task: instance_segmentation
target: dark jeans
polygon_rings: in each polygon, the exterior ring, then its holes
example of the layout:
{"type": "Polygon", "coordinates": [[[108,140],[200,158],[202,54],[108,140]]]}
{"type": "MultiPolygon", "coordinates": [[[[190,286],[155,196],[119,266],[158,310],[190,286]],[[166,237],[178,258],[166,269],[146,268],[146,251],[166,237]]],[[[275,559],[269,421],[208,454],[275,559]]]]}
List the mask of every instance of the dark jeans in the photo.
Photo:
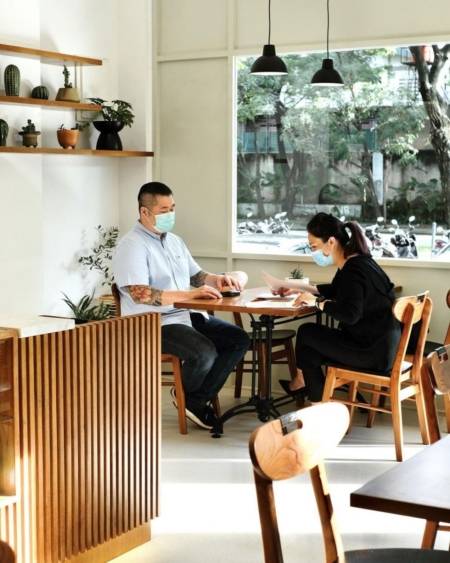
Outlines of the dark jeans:
{"type": "Polygon", "coordinates": [[[203,315],[196,313],[191,313],[192,327],[181,324],[170,324],[162,327],[162,352],[178,356],[183,361],[182,374],[187,407],[200,409],[219,392],[230,373],[244,356],[250,345],[250,340],[246,332],[234,325],[211,316],[207,320],[203,315]]]}
{"type": "Polygon", "coordinates": [[[296,344],[296,355],[297,367],[302,370],[305,382],[307,394],[311,401],[321,401],[322,397],[325,379],[321,366],[326,365],[342,365],[355,368],[376,371],[378,359],[373,350],[361,348],[344,333],[340,330],[312,323],[307,323],[300,326],[298,330],[296,344]]]}

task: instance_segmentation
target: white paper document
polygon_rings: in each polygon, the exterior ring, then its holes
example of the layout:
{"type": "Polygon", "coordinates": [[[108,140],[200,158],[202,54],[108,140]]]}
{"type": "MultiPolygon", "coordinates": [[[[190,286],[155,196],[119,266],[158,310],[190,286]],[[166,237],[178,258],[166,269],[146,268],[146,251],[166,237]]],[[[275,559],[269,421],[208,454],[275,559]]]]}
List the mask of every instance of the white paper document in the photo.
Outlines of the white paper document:
{"type": "Polygon", "coordinates": [[[270,289],[277,290],[282,287],[283,288],[297,289],[301,290],[310,285],[303,280],[299,279],[300,280],[283,280],[275,277],[263,271],[262,273],[262,277],[270,289]]]}

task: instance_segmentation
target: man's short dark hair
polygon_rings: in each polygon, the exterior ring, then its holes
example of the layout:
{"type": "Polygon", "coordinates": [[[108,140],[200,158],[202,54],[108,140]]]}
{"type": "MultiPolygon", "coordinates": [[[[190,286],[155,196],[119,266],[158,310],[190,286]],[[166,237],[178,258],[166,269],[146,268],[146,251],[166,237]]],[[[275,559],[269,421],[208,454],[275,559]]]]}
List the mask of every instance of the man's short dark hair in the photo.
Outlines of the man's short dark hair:
{"type": "Polygon", "coordinates": [[[149,182],[143,185],[140,189],[138,195],[138,201],[139,207],[145,207],[154,203],[154,198],[158,195],[167,196],[171,196],[173,193],[169,187],[163,183],[154,181],[156,182],[149,182]]]}

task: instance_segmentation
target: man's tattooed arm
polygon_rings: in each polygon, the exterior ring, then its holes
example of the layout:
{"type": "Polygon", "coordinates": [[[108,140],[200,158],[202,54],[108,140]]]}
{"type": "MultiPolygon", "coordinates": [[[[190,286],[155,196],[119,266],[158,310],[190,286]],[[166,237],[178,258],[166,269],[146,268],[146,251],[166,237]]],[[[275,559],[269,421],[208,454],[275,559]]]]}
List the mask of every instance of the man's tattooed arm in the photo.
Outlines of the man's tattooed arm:
{"type": "Polygon", "coordinates": [[[207,277],[209,275],[206,271],[201,270],[198,272],[190,278],[190,285],[193,287],[200,287],[204,285],[207,277]]]}
{"type": "Polygon", "coordinates": [[[162,290],[157,289],[150,286],[144,285],[134,285],[130,286],[125,286],[131,296],[134,302],[138,304],[144,304],[156,306],[162,306],[162,290]]]}

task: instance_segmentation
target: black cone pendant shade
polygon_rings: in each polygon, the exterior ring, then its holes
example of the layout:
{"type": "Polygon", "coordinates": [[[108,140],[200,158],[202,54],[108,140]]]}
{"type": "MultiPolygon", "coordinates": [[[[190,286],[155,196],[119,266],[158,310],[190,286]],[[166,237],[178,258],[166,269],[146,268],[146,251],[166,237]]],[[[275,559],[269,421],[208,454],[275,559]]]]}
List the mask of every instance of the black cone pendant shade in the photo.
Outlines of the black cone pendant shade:
{"type": "Polygon", "coordinates": [[[322,62],[322,68],[315,73],[311,81],[311,85],[319,86],[336,87],[343,86],[343,81],[339,73],[334,69],[333,60],[329,58],[329,0],[327,0],[327,35],[326,39],[327,43],[327,57],[322,62]]]}
{"type": "Polygon", "coordinates": [[[276,55],[275,46],[270,43],[271,25],[271,8],[270,10],[271,0],[268,1],[269,12],[269,25],[268,44],[264,45],[262,56],[255,60],[251,68],[250,73],[255,75],[272,76],[283,75],[287,74],[287,69],[285,64],[281,58],[276,55]]]}

